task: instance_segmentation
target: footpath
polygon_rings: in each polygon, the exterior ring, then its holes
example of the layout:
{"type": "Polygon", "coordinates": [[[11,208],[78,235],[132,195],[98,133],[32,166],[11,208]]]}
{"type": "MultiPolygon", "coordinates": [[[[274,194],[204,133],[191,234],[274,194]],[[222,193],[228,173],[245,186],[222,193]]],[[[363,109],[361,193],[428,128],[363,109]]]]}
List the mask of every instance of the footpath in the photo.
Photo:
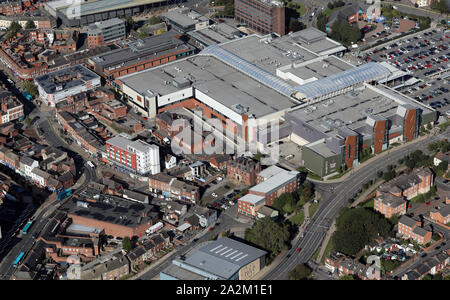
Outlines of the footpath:
{"type": "MultiPolygon", "coordinates": [[[[251,280],[262,280],[272,269],[280,264],[285,258],[289,251],[287,250],[282,250],[277,256],[270,264],[271,265],[266,265],[260,272],[255,275],[251,280]]],[[[299,226],[299,231],[295,238],[291,241],[291,245],[294,245],[302,235],[302,234],[304,230],[305,223],[308,221],[309,217],[309,208],[310,202],[308,202],[303,206],[304,214],[305,218],[301,226],[299,226]]]]}
{"type": "Polygon", "coordinates": [[[396,152],[401,150],[411,145],[416,144],[422,142],[427,139],[434,135],[436,135],[432,133],[428,134],[420,137],[412,141],[405,143],[401,145],[384,151],[378,154],[364,162],[349,170],[343,175],[340,178],[327,180],[317,180],[309,178],[307,179],[313,182],[322,183],[339,183],[343,182],[349,178],[353,173],[358,171],[363,168],[364,168],[369,164],[373,163],[375,161],[381,160],[383,159],[392,152],[396,152]]]}

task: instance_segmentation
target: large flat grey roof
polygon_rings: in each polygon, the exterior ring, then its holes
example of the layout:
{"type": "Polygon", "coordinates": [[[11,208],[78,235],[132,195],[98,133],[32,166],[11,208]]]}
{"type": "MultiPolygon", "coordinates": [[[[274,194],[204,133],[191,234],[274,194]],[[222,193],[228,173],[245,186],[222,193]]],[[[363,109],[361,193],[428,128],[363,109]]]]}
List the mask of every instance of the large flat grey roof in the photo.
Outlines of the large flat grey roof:
{"type": "Polygon", "coordinates": [[[377,86],[377,88],[366,88],[339,95],[305,107],[290,111],[289,113],[299,119],[318,130],[324,133],[329,133],[338,128],[345,127],[354,130],[363,127],[366,123],[369,116],[383,119],[387,119],[396,115],[400,105],[409,105],[412,107],[420,107],[424,113],[429,113],[431,110],[405,97],[398,96],[394,92],[382,86],[377,86]]]}
{"type": "Polygon", "coordinates": [[[269,193],[285,183],[294,179],[298,176],[299,172],[295,171],[281,171],[250,189],[250,191],[258,192],[266,194],[269,193]]]}
{"type": "Polygon", "coordinates": [[[85,67],[81,65],[76,65],[67,68],[41,75],[35,78],[35,82],[43,88],[47,94],[50,94],[56,92],[58,86],[61,86],[63,90],[69,89],[76,86],[84,84],[87,81],[89,81],[100,77],[90,70],[85,67]],[[62,77],[63,78],[68,75],[73,78],[66,81],[59,82],[58,77],[62,77]]]}
{"type": "Polygon", "coordinates": [[[168,11],[161,14],[161,16],[181,26],[186,27],[194,25],[200,22],[206,21],[209,19],[208,18],[188,8],[177,8],[168,11]]]}
{"type": "Polygon", "coordinates": [[[225,106],[231,108],[238,104],[249,108],[249,113],[259,117],[274,113],[294,106],[298,103],[286,96],[280,94],[274,90],[264,85],[213,57],[201,56],[195,56],[136,73],[119,77],[119,81],[141,94],[147,94],[148,90],[153,94],[166,95],[181,90],[171,84],[175,77],[185,77],[190,79],[192,86],[206,94],[225,106]]]}
{"type": "MultiPolygon", "coordinates": [[[[109,11],[119,9],[123,9],[128,8],[160,2],[164,2],[161,0],[89,0],[85,1],[80,1],[77,5],[79,10],[80,16],[109,11]]],[[[47,2],[45,5],[55,11],[59,11],[61,13],[66,16],[71,14],[70,8],[74,8],[76,1],[58,0],[56,1],[47,2]]]]}
{"type": "Polygon", "coordinates": [[[183,262],[224,279],[228,279],[236,273],[243,267],[252,262],[266,255],[267,252],[229,238],[223,237],[206,245],[195,251],[183,262]]]}
{"type": "Polygon", "coordinates": [[[131,43],[126,47],[110,51],[90,58],[90,60],[103,67],[104,68],[114,68],[118,66],[122,67],[135,64],[142,60],[158,57],[170,54],[176,51],[191,49],[193,50],[192,46],[185,44],[180,40],[174,37],[174,32],[170,31],[158,35],[145,38],[131,43]]]}

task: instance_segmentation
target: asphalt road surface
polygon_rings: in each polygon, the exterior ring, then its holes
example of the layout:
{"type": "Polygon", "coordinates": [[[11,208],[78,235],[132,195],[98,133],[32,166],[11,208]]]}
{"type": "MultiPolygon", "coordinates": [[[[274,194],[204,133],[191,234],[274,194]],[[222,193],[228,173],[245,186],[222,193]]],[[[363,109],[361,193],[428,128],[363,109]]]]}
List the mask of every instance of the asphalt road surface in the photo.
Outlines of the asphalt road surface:
{"type": "Polygon", "coordinates": [[[280,280],[287,279],[287,273],[294,268],[297,264],[306,263],[320,246],[322,241],[331,225],[333,221],[338,215],[340,210],[344,207],[348,205],[348,200],[361,189],[362,184],[377,177],[377,171],[384,170],[388,164],[397,164],[399,159],[418,149],[426,152],[428,144],[449,136],[450,131],[447,127],[447,131],[441,134],[427,138],[425,141],[412,144],[401,149],[388,154],[384,159],[379,159],[372,162],[357,172],[353,172],[349,178],[343,182],[338,184],[334,183],[330,184],[324,183],[315,183],[317,189],[322,192],[322,199],[321,204],[313,217],[307,225],[302,238],[298,239],[289,251],[290,255],[286,256],[283,260],[268,273],[264,279],[269,280],[280,280]],[[301,248],[300,253],[297,253],[297,248],[301,248]]]}

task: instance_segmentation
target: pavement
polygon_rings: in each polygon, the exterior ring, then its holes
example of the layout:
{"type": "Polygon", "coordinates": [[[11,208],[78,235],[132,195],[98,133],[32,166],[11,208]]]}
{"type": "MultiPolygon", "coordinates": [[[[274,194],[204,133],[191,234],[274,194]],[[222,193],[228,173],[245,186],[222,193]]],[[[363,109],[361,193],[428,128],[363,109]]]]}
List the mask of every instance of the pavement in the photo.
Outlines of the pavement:
{"type": "MultiPolygon", "coordinates": [[[[430,134],[423,136],[421,136],[410,142],[404,143],[399,146],[386,150],[378,154],[376,154],[370,159],[364,162],[359,164],[355,167],[354,167],[345,174],[339,178],[326,180],[325,182],[329,183],[338,183],[346,181],[349,178],[355,173],[376,161],[382,160],[388,156],[392,153],[396,152],[401,151],[410,147],[413,145],[423,142],[425,140],[429,139],[432,134],[430,134]]],[[[308,178],[308,180],[316,183],[323,182],[318,180],[308,178]]],[[[398,162],[393,163],[396,165],[398,162]]]]}
{"type": "Polygon", "coordinates": [[[348,205],[348,201],[360,190],[363,183],[377,178],[377,172],[385,169],[387,164],[397,164],[399,159],[416,150],[421,150],[427,153],[427,144],[434,142],[450,135],[450,127],[445,132],[435,135],[429,135],[421,138],[419,141],[406,143],[403,147],[397,147],[392,150],[378,155],[384,159],[375,158],[368,161],[360,167],[350,172],[344,177],[336,182],[315,182],[316,189],[321,193],[322,199],[320,206],[304,231],[304,236],[293,243],[293,248],[288,252],[292,255],[287,256],[265,276],[264,279],[269,280],[278,280],[287,278],[287,273],[294,268],[297,264],[308,262],[320,245],[325,237],[334,220],[338,215],[341,209],[348,205]],[[302,249],[300,253],[296,253],[297,247],[302,249]]]}

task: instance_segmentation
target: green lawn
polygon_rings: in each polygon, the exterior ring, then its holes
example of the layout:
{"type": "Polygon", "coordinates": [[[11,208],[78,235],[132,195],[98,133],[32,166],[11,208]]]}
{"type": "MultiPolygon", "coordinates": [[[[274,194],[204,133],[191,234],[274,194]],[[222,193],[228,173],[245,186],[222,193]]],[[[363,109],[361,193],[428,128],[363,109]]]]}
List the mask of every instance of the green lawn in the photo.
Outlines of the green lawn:
{"type": "Polygon", "coordinates": [[[295,215],[288,219],[291,223],[299,226],[303,223],[304,219],[304,213],[302,209],[300,212],[299,212],[295,215]]]}
{"type": "Polygon", "coordinates": [[[365,208],[369,208],[373,209],[374,205],[374,198],[372,198],[365,202],[360,204],[360,206],[365,208]]]}
{"type": "Polygon", "coordinates": [[[327,18],[335,11],[340,9],[341,8],[343,7],[337,7],[332,9],[327,9],[323,11],[323,13],[327,18]]]}
{"type": "Polygon", "coordinates": [[[333,248],[332,239],[330,239],[324,251],[323,255],[321,259],[321,264],[324,264],[325,260],[325,258],[329,255],[333,248]]]}
{"type": "Polygon", "coordinates": [[[309,216],[311,219],[318,208],[320,204],[320,201],[316,202],[318,203],[311,202],[310,206],[309,207],[309,216]]]}
{"type": "Polygon", "coordinates": [[[313,255],[312,258],[312,260],[316,260],[320,252],[321,248],[319,247],[313,255]]]}

